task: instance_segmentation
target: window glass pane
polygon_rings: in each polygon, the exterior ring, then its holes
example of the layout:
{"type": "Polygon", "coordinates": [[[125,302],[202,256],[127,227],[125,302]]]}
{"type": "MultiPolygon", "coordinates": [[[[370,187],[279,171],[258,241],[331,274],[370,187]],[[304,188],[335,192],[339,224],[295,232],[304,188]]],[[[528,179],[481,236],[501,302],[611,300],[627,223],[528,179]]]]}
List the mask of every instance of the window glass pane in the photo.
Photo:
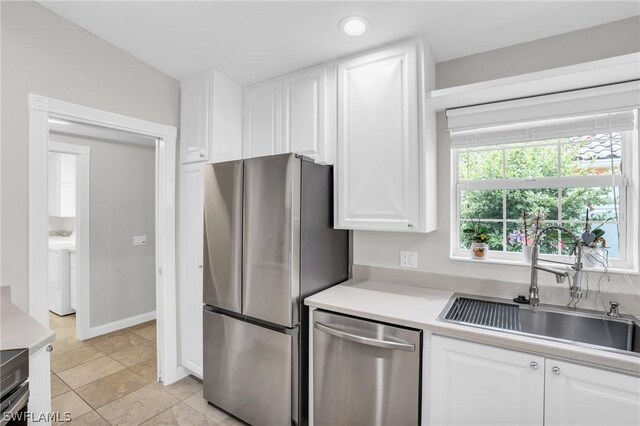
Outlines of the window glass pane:
{"type": "Polygon", "coordinates": [[[470,234],[464,232],[464,230],[473,227],[486,228],[486,234],[489,240],[485,243],[489,244],[490,250],[503,251],[503,245],[502,222],[487,222],[465,221],[461,221],[460,236],[460,248],[468,249],[473,241],[470,234]]]}
{"type": "MultiPolygon", "coordinates": [[[[602,238],[604,239],[606,255],[610,259],[619,259],[620,257],[619,237],[618,224],[616,223],[601,223],[595,222],[590,224],[592,229],[600,229],[605,232],[602,238]]],[[[564,223],[563,226],[573,231],[578,235],[582,235],[584,231],[584,223],[564,223]]],[[[562,248],[562,254],[568,255],[571,254],[571,247],[562,248]]],[[[596,244],[599,248],[602,244],[602,243],[596,244]]]]}
{"type": "Polygon", "coordinates": [[[558,189],[528,189],[526,190],[508,190],[506,197],[507,219],[521,219],[523,210],[527,212],[530,218],[539,213],[546,220],[558,220],[558,189]]]}
{"type": "Polygon", "coordinates": [[[499,179],[503,179],[503,151],[500,149],[497,150],[475,149],[469,150],[458,150],[458,180],[476,180],[499,179]]]}
{"type": "Polygon", "coordinates": [[[507,151],[506,178],[532,178],[553,177],[558,175],[557,150],[557,145],[535,146],[530,145],[538,145],[538,143],[527,143],[518,148],[511,148],[507,151]]]}
{"type": "Polygon", "coordinates": [[[619,132],[610,134],[603,134],[574,137],[565,140],[570,142],[561,146],[562,165],[561,167],[563,176],[578,176],[599,175],[620,174],[621,170],[622,142],[622,136],[619,132]]]}
{"type": "Polygon", "coordinates": [[[461,219],[503,219],[503,190],[475,190],[473,191],[461,191],[461,198],[460,215],[461,219]]]}
{"type": "Polygon", "coordinates": [[[606,221],[617,220],[616,210],[618,209],[619,198],[618,187],[614,192],[614,187],[597,187],[593,188],[566,188],[562,190],[562,220],[572,220],[584,221],[586,216],[586,210],[589,209],[589,216],[590,220],[599,221],[606,221]]]}
{"type": "MultiPolygon", "coordinates": [[[[541,237],[540,244],[540,254],[551,254],[555,255],[559,254],[560,232],[555,230],[546,233],[541,237]]],[[[552,221],[550,222],[546,222],[540,227],[543,229],[549,226],[557,226],[558,222],[552,221]]]]}
{"type": "MultiPolygon", "coordinates": [[[[522,221],[511,221],[507,222],[506,251],[511,252],[521,252],[523,244],[525,241],[524,227],[522,221]]],[[[528,227],[528,238],[529,244],[532,244],[534,237],[533,233],[528,227]]]]}

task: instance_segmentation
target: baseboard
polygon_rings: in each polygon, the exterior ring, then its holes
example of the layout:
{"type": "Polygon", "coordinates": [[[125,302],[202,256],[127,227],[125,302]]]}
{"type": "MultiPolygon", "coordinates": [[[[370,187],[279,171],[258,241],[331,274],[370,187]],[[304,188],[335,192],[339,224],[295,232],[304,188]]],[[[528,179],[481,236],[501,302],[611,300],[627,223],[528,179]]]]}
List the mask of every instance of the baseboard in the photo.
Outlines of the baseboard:
{"type": "Polygon", "coordinates": [[[87,338],[95,337],[129,327],[156,319],[156,310],[141,314],[94,327],[89,327],[87,338]]]}
{"type": "Polygon", "coordinates": [[[190,363],[184,363],[181,367],[185,369],[189,375],[193,375],[202,380],[203,379],[203,375],[202,366],[200,366],[190,363]]]}

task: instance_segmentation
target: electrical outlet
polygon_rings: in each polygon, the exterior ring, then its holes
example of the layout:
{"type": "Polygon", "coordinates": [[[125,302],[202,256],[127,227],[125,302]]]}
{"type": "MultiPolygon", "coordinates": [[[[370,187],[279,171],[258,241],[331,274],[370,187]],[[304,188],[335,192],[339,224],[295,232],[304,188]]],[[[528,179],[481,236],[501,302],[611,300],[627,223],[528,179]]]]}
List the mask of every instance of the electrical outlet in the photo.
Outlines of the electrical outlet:
{"type": "Polygon", "coordinates": [[[417,252],[411,251],[400,251],[400,266],[403,268],[417,268],[418,256],[417,252]]]}
{"type": "Polygon", "coordinates": [[[134,236],[133,239],[133,246],[143,246],[147,244],[147,240],[146,235],[141,235],[143,236],[134,236]]]}

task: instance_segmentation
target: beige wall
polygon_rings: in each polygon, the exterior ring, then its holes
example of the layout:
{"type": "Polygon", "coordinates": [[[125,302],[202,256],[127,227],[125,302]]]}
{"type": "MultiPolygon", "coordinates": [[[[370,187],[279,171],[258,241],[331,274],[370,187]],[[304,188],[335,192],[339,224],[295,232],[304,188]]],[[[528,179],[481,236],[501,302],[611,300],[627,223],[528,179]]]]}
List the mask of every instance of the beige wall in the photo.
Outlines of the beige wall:
{"type": "Polygon", "coordinates": [[[151,145],[143,145],[57,134],[50,134],[50,140],[90,147],[90,221],[89,226],[90,244],[90,326],[94,327],[146,313],[155,310],[155,148],[151,145]],[[135,235],[147,235],[147,245],[133,247],[132,240],[135,235]]]}
{"type": "Polygon", "coordinates": [[[28,107],[27,98],[29,92],[159,123],[177,126],[179,121],[179,82],[62,18],[34,2],[22,2],[1,2],[2,106],[2,156],[1,160],[2,208],[2,245],[1,284],[11,284],[13,298],[16,304],[24,309],[28,307],[28,107]]]}
{"type": "MultiPolygon", "coordinates": [[[[477,262],[454,261],[450,259],[450,152],[446,118],[442,113],[437,116],[437,130],[438,158],[437,165],[438,187],[437,200],[438,230],[429,234],[418,234],[354,231],[354,264],[392,268],[399,268],[399,251],[405,250],[418,252],[418,270],[461,276],[504,280],[523,283],[529,282],[530,274],[529,267],[500,265],[477,262]]],[[[489,78],[501,77],[507,74],[540,70],[545,61],[533,59],[529,62],[524,59],[537,55],[544,55],[544,48],[548,48],[552,57],[546,58],[546,65],[557,66],[627,53],[614,46],[616,40],[633,39],[626,46],[640,52],[640,40],[638,36],[640,20],[635,18],[599,27],[593,30],[600,37],[610,34],[616,36],[597,43],[597,48],[590,55],[594,42],[589,29],[560,36],[510,47],[439,64],[437,70],[437,78],[440,83],[462,84],[489,78]],[[556,40],[559,44],[555,45],[548,40],[556,40]],[[608,52],[603,46],[611,44],[608,52]]],[[[636,294],[640,289],[640,278],[636,275],[625,277],[619,274],[611,274],[611,283],[606,283],[606,290],[615,292],[636,294]]],[[[541,284],[557,285],[550,274],[540,274],[541,284]]],[[[595,284],[597,276],[594,272],[591,276],[591,283],[595,284]]]]}
{"type": "Polygon", "coordinates": [[[576,64],[640,51],[640,16],[577,31],[512,46],[439,63],[436,67],[436,84],[438,88],[449,87],[548,69],[576,64]]]}

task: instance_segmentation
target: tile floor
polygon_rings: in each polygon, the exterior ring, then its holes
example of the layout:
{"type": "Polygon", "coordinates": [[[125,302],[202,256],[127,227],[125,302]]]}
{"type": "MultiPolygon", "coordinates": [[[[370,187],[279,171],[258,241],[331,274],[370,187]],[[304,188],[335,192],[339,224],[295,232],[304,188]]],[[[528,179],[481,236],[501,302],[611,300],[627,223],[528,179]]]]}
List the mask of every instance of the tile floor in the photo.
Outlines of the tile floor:
{"type": "Polygon", "coordinates": [[[211,405],[202,396],[202,384],[198,379],[189,376],[172,385],[166,386],[156,382],[156,331],[155,320],[84,341],[75,339],[75,315],[60,317],[50,312],[50,328],[56,333],[51,356],[51,391],[53,412],[69,412],[72,420],[67,423],[58,423],[72,426],[85,425],[205,425],[235,426],[243,424],[211,405]]]}

